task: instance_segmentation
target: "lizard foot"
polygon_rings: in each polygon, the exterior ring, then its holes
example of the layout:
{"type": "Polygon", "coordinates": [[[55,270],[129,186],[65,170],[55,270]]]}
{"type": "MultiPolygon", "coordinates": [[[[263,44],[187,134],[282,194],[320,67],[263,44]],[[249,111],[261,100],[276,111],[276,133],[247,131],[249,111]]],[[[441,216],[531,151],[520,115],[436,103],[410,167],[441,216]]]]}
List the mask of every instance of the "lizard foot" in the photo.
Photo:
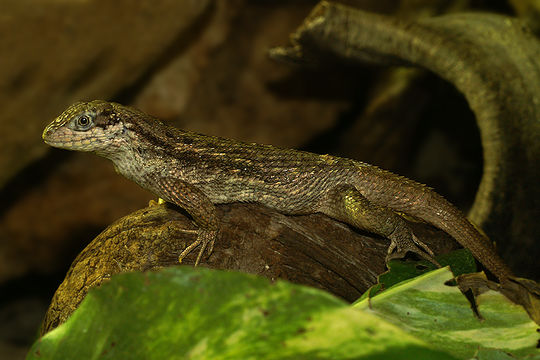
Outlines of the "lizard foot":
{"type": "Polygon", "coordinates": [[[386,262],[393,259],[405,257],[406,253],[410,251],[429,261],[438,267],[442,267],[435,259],[435,255],[427,245],[416,237],[411,231],[402,231],[398,233],[395,232],[389,237],[391,241],[386,258],[386,262]]]}
{"type": "Polygon", "coordinates": [[[199,263],[206,248],[208,247],[208,256],[212,253],[218,232],[214,230],[198,230],[197,232],[198,234],[197,239],[182,251],[178,259],[179,263],[182,263],[183,259],[195,248],[200,245],[200,249],[196,260],[194,266],[198,266],[199,263]]]}

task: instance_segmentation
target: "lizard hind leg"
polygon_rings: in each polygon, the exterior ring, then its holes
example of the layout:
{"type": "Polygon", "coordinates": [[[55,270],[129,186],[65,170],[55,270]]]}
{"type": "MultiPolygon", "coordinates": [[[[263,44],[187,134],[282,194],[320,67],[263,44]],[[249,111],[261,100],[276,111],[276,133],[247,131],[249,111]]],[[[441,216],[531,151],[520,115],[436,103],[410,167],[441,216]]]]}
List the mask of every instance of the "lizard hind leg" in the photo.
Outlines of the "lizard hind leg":
{"type": "Polygon", "coordinates": [[[359,229],[367,231],[387,238],[391,241],[386,258],[387,262],[392,259],[404,257],[408,251],[416,254],[438,266],[440,266],[434,258],[434,254],[428,246],[421,241],[415,236],[405,220],[391,209],[374,203],[370,201],[365,197],[352,185],[340,185],[328,191],[320,200],[318,206],[318,211],[323,213],[331,217],[349,224],[359,229]]]}

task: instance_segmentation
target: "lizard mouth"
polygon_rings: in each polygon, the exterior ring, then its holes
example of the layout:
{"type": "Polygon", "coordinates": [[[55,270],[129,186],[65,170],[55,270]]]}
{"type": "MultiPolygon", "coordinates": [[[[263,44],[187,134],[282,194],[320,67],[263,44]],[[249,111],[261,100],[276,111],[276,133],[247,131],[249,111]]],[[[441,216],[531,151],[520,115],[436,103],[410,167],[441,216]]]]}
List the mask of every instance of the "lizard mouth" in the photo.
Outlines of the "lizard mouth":
{"type": "Polygon", "coordinates": [[[49,125],[43,130],[42,134],[42,138],[47,144],[51,144],[49,143],[52,139],[51,138],[53,134],[55,129],[50,125],[49,125]]]}
{"type": "Polygon", "coordinates": [[[46,144],[53,147],[58,148],[69,150],[86,151],[93,151],[92,144],[91,140],[87,139],[82,139],[77,137],[73,137],[68,134],[66,134],[60,129],[50,129],[46,128],[41,136],[46,144]]]}
{"type": "Polygon", "coordinates": [[[53,130],[48,127],[43,131],[42,136],[42,138],[46,144],[52,146],[56,147],[60,147],[62,144],[58,141],[53,138],[53,130]]]}
{"type": "Polygon", "coordinates": [[[72,146],[73,144],[69,142],[55,141],[55,140],[44,137],[43,138],[44,142],[48,145],[53,147],[60,148],[68,148],[72,146]]]}
{"type": "Polygon", "coordinates": [[[49,126],[44,129],[44,130],[42,134],[42,138],[46,144],[54,147],[61,148],[69,148],[74,145],[72,141],[63,141],[58,138],[58,134],[54,131],[57,129],[55,129],[50,126],[49,126]]]}

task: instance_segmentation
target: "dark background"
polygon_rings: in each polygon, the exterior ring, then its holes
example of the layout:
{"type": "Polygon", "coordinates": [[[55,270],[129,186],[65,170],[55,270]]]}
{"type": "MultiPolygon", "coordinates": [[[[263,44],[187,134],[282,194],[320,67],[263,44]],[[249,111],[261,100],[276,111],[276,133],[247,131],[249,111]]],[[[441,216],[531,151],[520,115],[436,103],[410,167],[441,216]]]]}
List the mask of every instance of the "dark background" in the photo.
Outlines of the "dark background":
{"type": "MultiPolygon", "coordinates": [[[[50,299],[77,253],[111,222],[146,205],[153,196],[115,173],[111,163],[94,155],[60,151],[46,146],[41,139],[41,130],[68,105],[78,100],[106,99],[132,105],[184,129],[236,139],[350,157],[381,166],[430,185],[465,211],[472,203],[482,171],[482,152],[478,129],[465,99],[448,83],[424,70],[351,65],[329,62],[313,69],[270,61],[267,55],[268,48],[287,44],[289,34],[294,31],[317,2],[309,1],[116,1],[96,0],[81,2],[5,1],[0,20],[0,206],[0,358],[22,358],[33,340],[50,299]]],[[[538,15],[527,1],[373,1],[347,1],[347,3],[369,11],[413,18],[467,10],[482,10],[526,17],[538,15]]]]}

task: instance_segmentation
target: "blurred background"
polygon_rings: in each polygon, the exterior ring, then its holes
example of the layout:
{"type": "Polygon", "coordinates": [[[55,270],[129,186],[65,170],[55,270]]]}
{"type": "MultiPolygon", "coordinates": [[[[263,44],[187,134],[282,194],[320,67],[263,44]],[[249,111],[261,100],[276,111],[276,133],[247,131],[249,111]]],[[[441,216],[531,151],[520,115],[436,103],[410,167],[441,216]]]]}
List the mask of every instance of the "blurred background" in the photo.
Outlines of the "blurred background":
{"type": "MultiPolygon", "coordinates": [[[[92,155],[51,149],[41,141],[42,129],[75,100],[105,99],[132,105],[181,128],[207,134],[349,157],[381,166],[430,185],[465,211],[471,206],[482,172],[482,151],[478,127],[465,99],[452,85],[425,70],[366,66],[330,62],[316,67],[305,67],[275,62],[268,57],[269,48],[285,45],[317,1],[178,0],[128,1],[5,0],[0,15],[0,337],[0,359],[23,358],[33,340],[51,297],[77,254],[113,221],[145,206],[154,196],[115,173],[111,162],[92,155]]],[[[345,3],[369,11],[406,18],[415,18],[462,11],[487,11],[527,18],[537,17],[538,4],[532,1],[474,0],[395,0],[352,0],[345,3]]]]}

